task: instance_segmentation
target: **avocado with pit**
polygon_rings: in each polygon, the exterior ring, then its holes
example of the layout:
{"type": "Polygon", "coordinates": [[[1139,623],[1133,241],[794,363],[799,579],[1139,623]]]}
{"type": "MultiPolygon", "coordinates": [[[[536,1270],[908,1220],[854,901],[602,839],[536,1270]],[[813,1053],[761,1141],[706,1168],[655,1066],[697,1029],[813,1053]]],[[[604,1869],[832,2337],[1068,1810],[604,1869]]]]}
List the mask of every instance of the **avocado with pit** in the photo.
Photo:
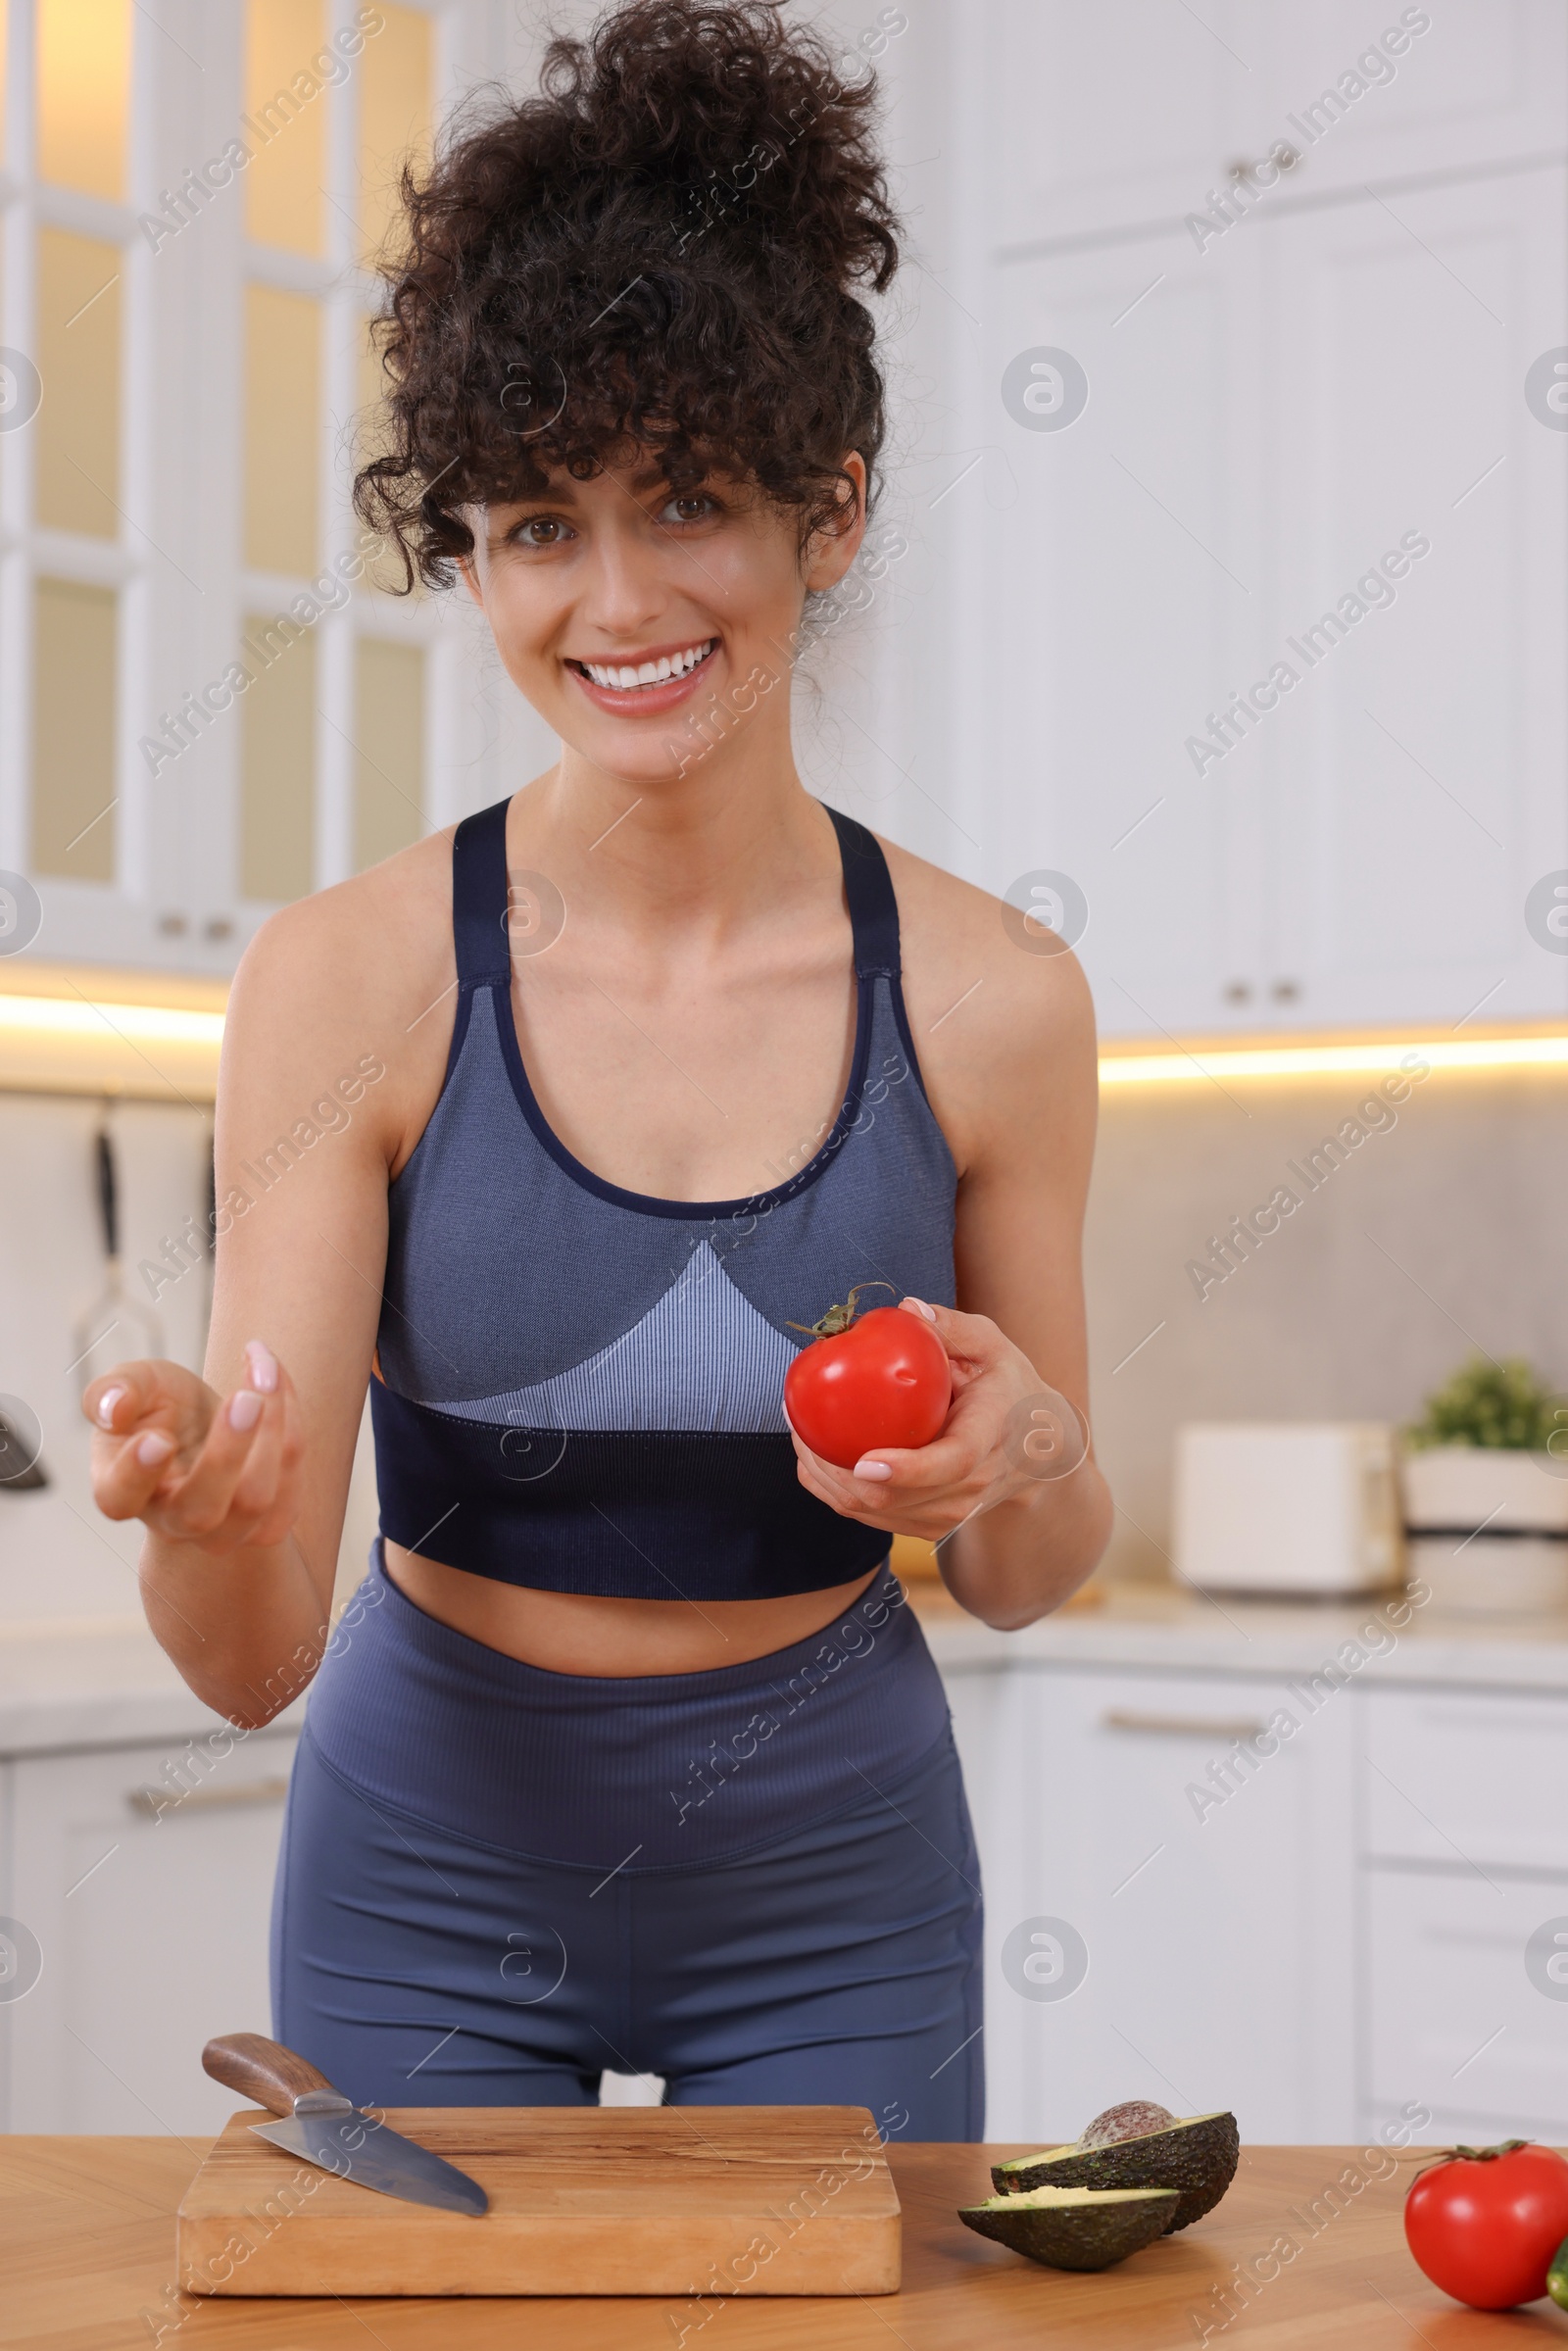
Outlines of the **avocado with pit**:
{"type": "Polygon", "coordinates": [[[1043,2265],[1066,2271],[1091,2272],[1106,2269],[1145,2247],[1166,2231],[1170,2209],[1180,2198],[1172,2188],[1141,2189],[1045,2186],[1032,2192],[999,2195],[977,2206],[960,2208],[958,2216],[966,2227],[1043,2265]]]}
{"type": "Polygon", "coordinates": [[[1232,2182],[1239,2161],[1239,2134],[1235,2116],[1226,2112],[1173,2121],[1162,2129],[1096,2146],[1077,2142],[993,2166],[992,2180],[1000,2195],[1007,2196],[1051,2186],[1098,2189],[1176,2189],[1179,2194],[1165,2226],[1166,2233],[1187,2227],[1214,2207],[1232,2182]]]}

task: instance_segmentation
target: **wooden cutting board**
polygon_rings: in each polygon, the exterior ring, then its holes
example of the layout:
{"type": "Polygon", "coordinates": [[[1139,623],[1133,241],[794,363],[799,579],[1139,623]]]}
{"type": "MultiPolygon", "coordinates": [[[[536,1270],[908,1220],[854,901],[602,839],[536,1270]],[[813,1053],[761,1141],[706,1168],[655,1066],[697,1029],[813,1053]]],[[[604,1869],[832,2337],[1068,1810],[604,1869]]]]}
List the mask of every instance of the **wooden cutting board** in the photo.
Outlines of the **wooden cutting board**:
{"type": "Polygon", "coordinates": [[[385,2109],[387,2124],[469,2173],[489,2193],[491,2210],[478,2220],[389,2197],[337,2179],[257,2138],[248,2126],[271,2118],[252,2107],[230,2118],[178,2208],[178,2278],[185,2292],[237,2295],[840,2295],[895,2293],[901,2280],[901,2206],[875,2128],[864,2107],[697,2107],[385,2109]]]}

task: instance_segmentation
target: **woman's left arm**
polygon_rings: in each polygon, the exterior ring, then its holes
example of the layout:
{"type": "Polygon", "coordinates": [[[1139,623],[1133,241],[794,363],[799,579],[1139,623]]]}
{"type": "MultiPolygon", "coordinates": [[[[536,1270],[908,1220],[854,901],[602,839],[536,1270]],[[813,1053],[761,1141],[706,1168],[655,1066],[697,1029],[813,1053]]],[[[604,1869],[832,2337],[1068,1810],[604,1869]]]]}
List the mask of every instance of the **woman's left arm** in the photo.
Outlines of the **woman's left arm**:
{"type": "Polygon", "coordinates": [[[921,1449],[873,1448],[852,1472],[835,1468],[796,1442],[803,1484],[841,1513],[877,1527],[937,1542],[943,1580],[963,1608],[997,1628],[1017,1629],[1055,1608],[1092,1572],[1108,1543],[1113,1507],[1090,1442],[1081,1242],[1097,1109],[1097,1054],[1092,1001],[1072,955],[1021,953],[997,926],[980,953],[985,976],[963,1035],[925,1049],[916,1021],[927,1084],[960,1162],[956,1238],[957,1311],[906,1299],[904,1310],[933,1317],[953,1366],[954,1403],[942,1435],[921,1449]]]}

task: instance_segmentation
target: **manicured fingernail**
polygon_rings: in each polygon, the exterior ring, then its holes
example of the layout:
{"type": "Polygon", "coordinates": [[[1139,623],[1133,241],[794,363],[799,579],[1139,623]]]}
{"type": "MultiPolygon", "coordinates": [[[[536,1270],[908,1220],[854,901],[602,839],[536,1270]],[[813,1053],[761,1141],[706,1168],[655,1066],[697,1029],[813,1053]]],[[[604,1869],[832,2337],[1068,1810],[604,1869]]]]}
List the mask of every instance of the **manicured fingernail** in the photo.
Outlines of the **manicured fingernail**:
{"type": "Polygon", "coordinates": [[[231,1428],[240,1432],[248,1431],[258,1422],[264,1407],[262,1396],[253,1390],[239,1390],[231,1396],[227,1409],[227,1415],[231,1428]]]}
{"type": "Polygon", "coordinates": [[[252,1388],[260,1393],[272,1393],[277,1387],[278,1369],[276,1359],[265,1344],[258,1340],[246,1344],[244,1351],[247,1361],[252,1388]]]}
{"type": "Polygon", "coordinates": [[[934,1322],[937,1318],[932,1306],[919,1298],[907,1298],[904,1300],[905,1304],[911,1307],[929,1321],[934,1322]]]}
{"type": "Polygon", "coordinates": [[[117,1386],[104,1393],[100,1398],[96,1410],[100,1425],[107,1429],[112,1427],[115,1406],[127,1391],[122,1386],[117,1386]]]}
{"type": "Polygon", "coordinates": [[[894,1473],[889,1465],[871,1459],[863,1459],[856,1464],[853,1474],[858,1478],[875,1482],[882,1482],[890,1479],[894,1473]]]}
{"type": "Polygon", "coordinates": [[[136,1458],[143,1466],[154,1466],[166,1459],[174,1450],[172,1440],[161,1432],[151,1430],[138,1441],[136,1447],[136,1458]]]}

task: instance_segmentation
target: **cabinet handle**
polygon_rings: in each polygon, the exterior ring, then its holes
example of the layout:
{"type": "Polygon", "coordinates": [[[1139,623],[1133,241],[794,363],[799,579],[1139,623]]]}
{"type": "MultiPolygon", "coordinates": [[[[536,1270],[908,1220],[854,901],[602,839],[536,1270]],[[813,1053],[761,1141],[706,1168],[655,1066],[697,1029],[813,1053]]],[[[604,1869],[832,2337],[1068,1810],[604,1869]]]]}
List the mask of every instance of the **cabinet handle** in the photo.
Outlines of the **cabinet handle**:
{"type": "Polygon", "coordinates": [[[178,1791],[145,1787],[128,1791],[125,1800],[131,1809],[155,1820],[174,1811],[222,1809],[282,1801],[287,1794],[288,1779],[279,1775],[233,1788],[197,1788],[182,1796],[178,1791]]]}
{"type": "Polygon", "coordinates": [[[1228,177],[1234,182],[1251,178],[1263,161],[1274,160],[1281,174],[1298,168],[1301,160],[1300,153],[1282,139],[1264,157],[1256,159],[1238,159],[1228,167],[1228,177]]]}
{"type": "Polygon", "coordinates": [[[1133,1734],[1172,1737],[1200,1737],[1230,1741],[1256,1739],[1267,1729],[1266,1724],[1256,1719],[1214,1717],[1189,1717],[1112,1709],[1101,1717],[1101,1729],[1133,1734]]]}

